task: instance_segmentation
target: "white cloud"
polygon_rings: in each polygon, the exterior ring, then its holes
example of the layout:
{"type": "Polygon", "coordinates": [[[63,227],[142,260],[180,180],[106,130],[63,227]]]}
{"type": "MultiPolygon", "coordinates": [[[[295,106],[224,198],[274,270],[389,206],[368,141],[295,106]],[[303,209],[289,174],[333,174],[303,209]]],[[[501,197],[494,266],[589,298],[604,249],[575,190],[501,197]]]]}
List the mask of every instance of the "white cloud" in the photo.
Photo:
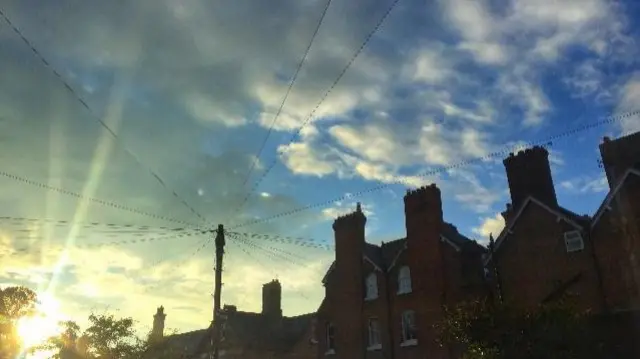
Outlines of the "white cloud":
{"type": "Polygon", "coordinates": [[[472,229],[473,232],[483,237],[484,240],[488,241],[489,235],[493,235],[495,239],[505,226],[504,220],[501,214],[497,214],[493,217],[486,217],[482,218],[482,222],[479,226],[472,229]]]}
{"type": "MultiPolygon", "coordinates": [[[[616,109],[618,114],[640,110],[640,73],[630,77],[629,79],[620,90],[619,99],[616,109]]],[[[634,115],[636,116],[625,117],[620,123],[622,132],[626,134],[640,130],[640,115],[634,115]]]]}
{"type": "Polygon", "coordinates": [[[484,186],[476,176],[471,171],[460,169],[456,169],[447,171],[453,178],[461,181],[451,185],[451,191],[455,193],[454,198],[464,206],[478,213],[485,213],[490,211],[495,203],[502,199],[503,195],[503,189],[492,190],[484,186]]]}
{"type": "Polygon", "coordinates": [[[196,119],[207,122],[219,123],[229,127],[235,127],[245,125],[248,121],[244,118],[232,113],[225,113],[223,109],[219,105],[219,104],[206,97],[205,95],[195,93],[185,98],[185,105],[187,109],[196,119]]]}
{"type": "Polygon", "coordinates": [[[281,145],[279,148],[280,155],[285,165],[294,173],[304,175],[312,175],[317,177],[321,177],[333,173],[337,170],[337,164],[325,158],[323,154],[315,149],[308,143],[295,142],[288,145],[281,145]]]}
{"type": "MultiPolygon", "coordinates": [[[[357,203],[353,201],[336,201],[332,207],[323,208],[322,212],[323,216],[328,220],[333,220],[337,218],[346,214],[352,213],[356,208],[357,203]]],[[[367,217],[371,217],[375,216],[374,208],[372,204],[361,204],[362,211],[367,217]]]]}
{"type": "Polygon", "coordinates": [[[568,180],[560,182],[560,187],[569,192],[574,193],[584,194],[593,193],[600,193],[607,192],[609,188],[608,182],[606,178],[602,173],[598,175],[593,177],[586,176],[582,176],[568,180]]]}
{"type": "Polygon", "coordinates": [[[449,61],[451,60],[445,58],[441,50],[439,50],[439,46],[431,45],[422,49],[417,53],[411,68],[405,71],[411,71],[410,78],[414,81],[436,84],[446,80],[454,74],[452,65],[449,61]]]}

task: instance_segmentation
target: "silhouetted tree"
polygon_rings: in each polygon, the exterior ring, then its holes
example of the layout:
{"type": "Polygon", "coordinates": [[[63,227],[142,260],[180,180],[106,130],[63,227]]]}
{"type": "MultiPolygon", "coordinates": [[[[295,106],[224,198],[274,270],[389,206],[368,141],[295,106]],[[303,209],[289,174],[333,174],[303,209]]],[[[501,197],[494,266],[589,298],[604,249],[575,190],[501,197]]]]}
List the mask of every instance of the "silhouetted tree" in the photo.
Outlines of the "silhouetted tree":
{"type": "Polygon", "coordinates": [[[587,313],[580,313],[572,309],[568,302],[563,300],[549,304],[541,305],[530,310],[518,310],[505,304],[497,304],[487,301],[480,301],[462,304],[446,311],[446,319],[438,325],[441,343],[453,346],[462,351],[464,359],[557,359],[584,358],[588,352],[589,328],[587,313]]]}
{"type": "Polygon", "coordinates": [[[19,318],[31,315],[35,313],[37,297],[36,293],[26,287],[19,286],[15,287],[8,287],[4,289],[0,289],[0,359],[11,358],[15,358],[20,349],[20,340],[17,335],[16,330],[16,323],[19,318]]]}

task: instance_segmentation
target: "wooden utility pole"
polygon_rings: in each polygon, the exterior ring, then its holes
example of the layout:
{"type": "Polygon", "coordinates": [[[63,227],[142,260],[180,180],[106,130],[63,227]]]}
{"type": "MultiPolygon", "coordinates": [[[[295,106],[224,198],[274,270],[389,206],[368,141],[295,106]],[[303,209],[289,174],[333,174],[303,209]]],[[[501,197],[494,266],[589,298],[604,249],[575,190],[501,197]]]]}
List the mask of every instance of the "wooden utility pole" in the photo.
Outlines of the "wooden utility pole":
{"type": "Polygon", "coordinates": [[[221,299],[222,277],[223,261],[225,241],[224,228],[222,224],[220,224],[217,230],[215,240],[216,261],[215,270],[214,304],[213,321],[213,332],[212,343],[213,347],[212,356],[213,359],[219,359],[219,349],[221,338],[221,331],[222,329],[221,320],[223,320],[221,313],[221,299]]]}

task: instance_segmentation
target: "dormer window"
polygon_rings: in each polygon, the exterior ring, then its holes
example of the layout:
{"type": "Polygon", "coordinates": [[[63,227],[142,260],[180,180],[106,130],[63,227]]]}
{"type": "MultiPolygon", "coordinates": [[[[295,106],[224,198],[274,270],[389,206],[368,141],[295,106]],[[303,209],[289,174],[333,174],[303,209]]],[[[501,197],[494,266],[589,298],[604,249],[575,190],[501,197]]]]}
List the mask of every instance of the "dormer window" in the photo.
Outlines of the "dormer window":
{"type": "Polygon", "coordinates": [[[584,249],[584,242],[581,233],[577,229],[573,231],[569,231],[564,233],[564,239],[567,253],[576,252],[580,251],[584,249]]]}
{"type": "Polygon", "coordinates": [[[372,300],[377,298],[378,297],[378,293],[377,278],[376,274],[372,272],[366,278],[365,283],[366,289],[365,287],[366,293],[365,300],[372,300]]]}
{"type": "Polygon", "coordinates": [[[399,269],[398,274],[398,294],[412,293],[412,286],[411,279],[410,270],[408,266],[403,266],[399,269]]]}

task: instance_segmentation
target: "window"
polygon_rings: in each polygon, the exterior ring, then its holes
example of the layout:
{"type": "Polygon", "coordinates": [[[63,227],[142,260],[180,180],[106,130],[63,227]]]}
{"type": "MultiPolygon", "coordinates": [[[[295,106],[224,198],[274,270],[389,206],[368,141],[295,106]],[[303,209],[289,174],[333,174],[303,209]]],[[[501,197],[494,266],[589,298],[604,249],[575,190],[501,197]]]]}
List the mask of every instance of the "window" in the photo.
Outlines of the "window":
{"type": "Polygon", "coordinates": [[[334,354],[335,352],[335,329],[332,323],[327,323],[326,326],[326,343],[327,349],[326,354],[334,354]]]}
{"type": "Polygon", "coordinates": [[[377,277],[375,273],[371,273],[367,276],[366,281],[366,295],[365,300],[370,300],[378,298],[377,277]]]}
{"type": "Polygon", "coordinates": [[[368,350],[375,350],[381,348],[381,342],[380,327],[379,322],[377,318],[370,318],[368,324],[368,350]]]}
{"type": "Polygon", "coordinates": [[[415,319],[415,311],[410,310],[402,312],[402,341],[401,346],[408,346],[417,344],[416,326],[415,319]]]}
{"type": "Polygon", "coordinates": [[[584,243],[580,231],[575,230],[573,231],[565,232],[564,237],[566,249],[568,253],[580,251],[584,249],[584,243]]]}
{"type": "Polygon", "coordinates": [[[411,279],[410,270],[408,266],[404,266],[399,269],[398,276],[398,294],[410,293],[412,290],[412,286],[411,279]]]}

